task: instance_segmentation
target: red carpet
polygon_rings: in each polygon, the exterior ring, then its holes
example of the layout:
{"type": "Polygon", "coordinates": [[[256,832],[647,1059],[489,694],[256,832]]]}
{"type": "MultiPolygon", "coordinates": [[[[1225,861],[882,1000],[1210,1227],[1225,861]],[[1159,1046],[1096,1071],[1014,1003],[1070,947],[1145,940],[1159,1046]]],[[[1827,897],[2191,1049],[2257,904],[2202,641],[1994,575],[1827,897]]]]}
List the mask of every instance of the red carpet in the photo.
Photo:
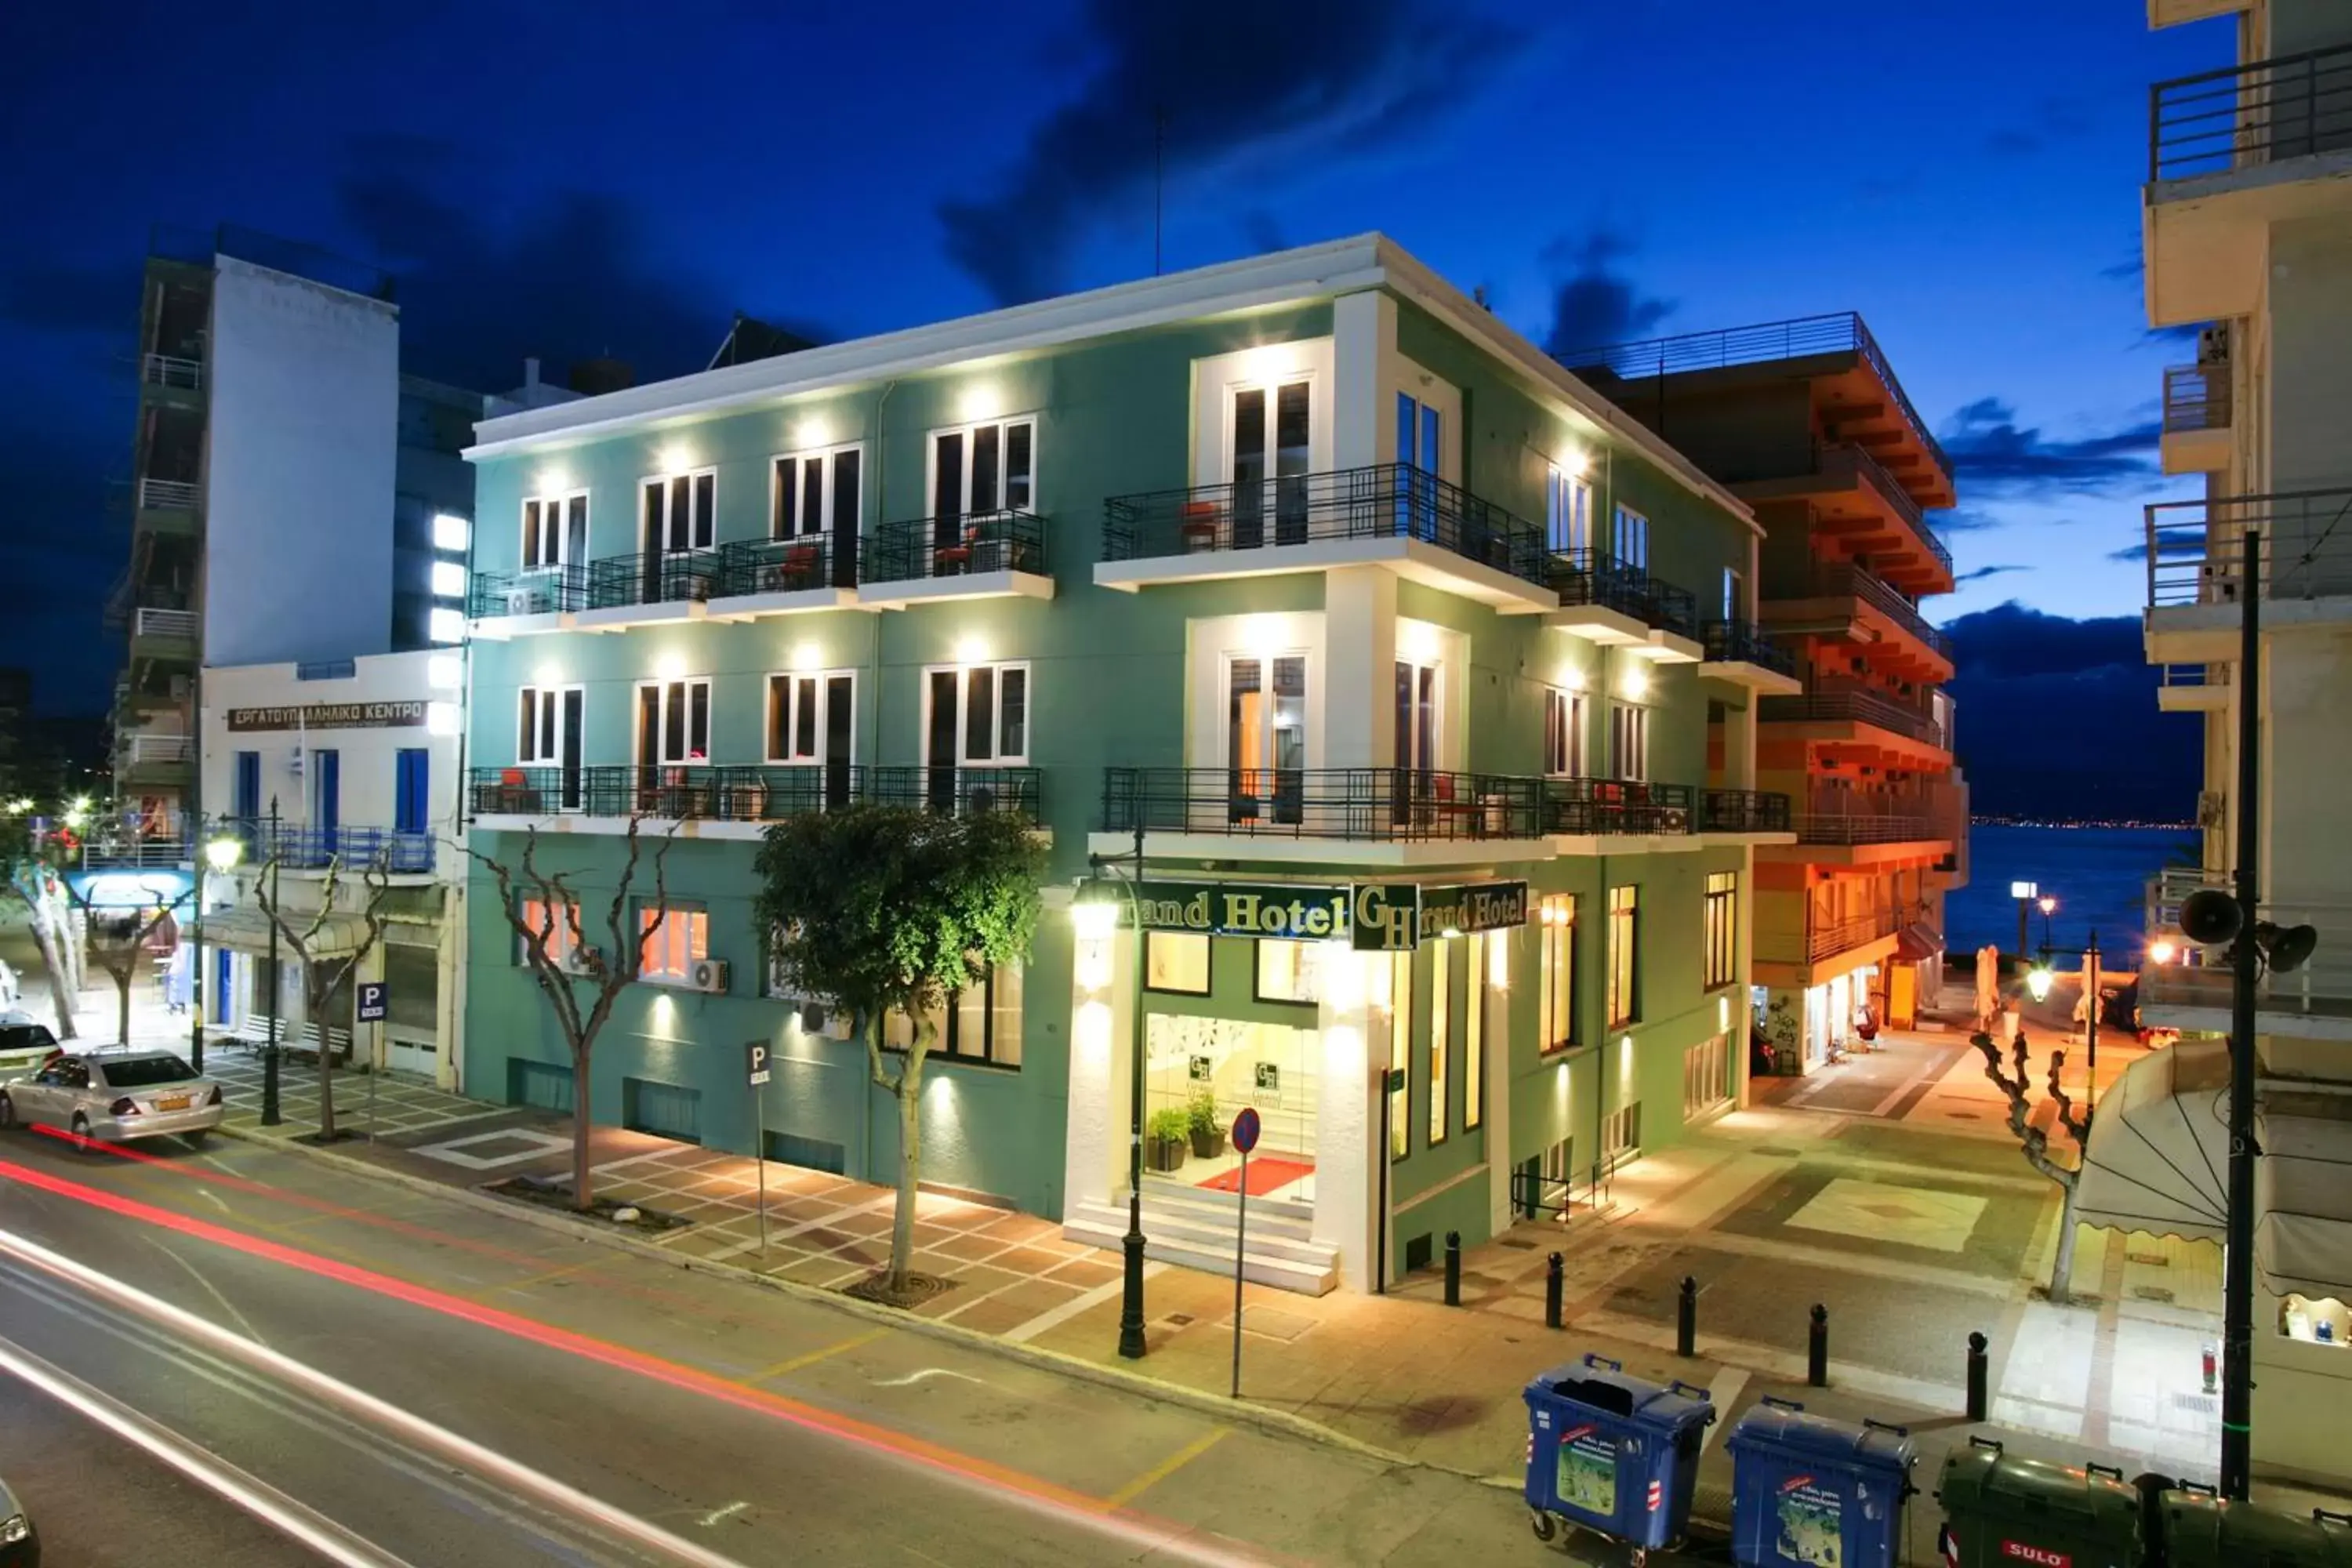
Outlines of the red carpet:
{"type": "MultiPolygon", "coordinates": [[[[1284,1185],[1311,1174],[1315,1168],[1312,1163],[1275,1155],[1253,1156],[1247,1166],[1249,1195],[1263,1196],[1284,1185]]],[[[1228,1192],[1239,1191],[1242,1172],[1237,1166],[1195,1184],[1200,1188],[1228,1192]]]]}

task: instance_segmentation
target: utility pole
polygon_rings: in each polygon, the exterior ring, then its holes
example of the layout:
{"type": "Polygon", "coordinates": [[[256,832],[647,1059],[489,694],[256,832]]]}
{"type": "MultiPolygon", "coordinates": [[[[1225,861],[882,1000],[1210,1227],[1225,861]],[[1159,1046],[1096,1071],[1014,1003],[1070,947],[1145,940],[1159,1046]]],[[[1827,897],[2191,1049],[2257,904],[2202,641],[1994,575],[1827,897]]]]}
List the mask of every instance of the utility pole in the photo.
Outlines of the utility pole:
{"type": "Polygon", "coordinates": [[[2230,1142],[2224,1290],[2220,1489],[2231,1500],[2246,1500],[2250,1484],[2255,1146],[2254,1140],[2256,988],[2261,955],[2255,935],[2258,897],[2261,675],[2259,629],[2262,589],[2261,531],[2250,528],[2242,535],[2242,564],[2238,589],[2241,604],[2241,653],[2238,702],[2235,890],[2241,924],[2234,944],[2229,1112],[2230,1142]]]}

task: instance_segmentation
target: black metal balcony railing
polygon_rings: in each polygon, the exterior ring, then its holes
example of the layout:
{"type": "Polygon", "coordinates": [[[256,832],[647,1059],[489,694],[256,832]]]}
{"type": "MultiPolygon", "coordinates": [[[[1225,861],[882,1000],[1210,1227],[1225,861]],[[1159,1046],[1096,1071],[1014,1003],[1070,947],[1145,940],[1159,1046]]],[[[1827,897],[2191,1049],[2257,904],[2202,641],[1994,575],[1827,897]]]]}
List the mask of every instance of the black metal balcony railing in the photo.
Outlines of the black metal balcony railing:
{"type": "Polygon", "coordinates": [[[1031,511],[1014,509],[889,522],[879,528],[870,550],[869,581],[877,583],[930,579],[1009,571],[1045,574],[1045,520],[1031,511]]]}
{"type": "Polygon", "coordinates": [[[1695,638],[1701,633],[1695,594],[1653,576],[1645,567],[1632,564],[1599,550],[1587,548],[1550,553],[1548,581],[1564,605],[1592,605],[1615,610],[1670,632],[1695,638]]]}
{"type": "Polygon", "coordinates": [[[604,558],[588,563],[586,610],[628,606],[703,601],[719,596],[720,568],[719,552],[713,551],[651,552],[604,558]]]}
{"type": "Polygon", "coordinates": [[[2150,92],[2149,181],[2156,182],[2211,174],[2352,147],[2352,43],[2221,68],[2155,84],[2150,92]]]}
{"type": "Polygon", "coordinates": [[[1009,810],[1034,823],[1041,819],[1041,775],[1038,769],[827,764],[786,765],[649,766],[628,764],[474,768],[468,779],[468,802],[474,815],[636,816],[663,820],[772,822],[801,814],[861,804],[887,805],[958,815],[1009,810]]]}
{"type": "Polygon", "coordinates": [[[2245,575],[2244,533],[2252,528],[2262,532],[2263,591],[2266,600],[2301,599],[2352,594],[2352,488],[2153,504],[2145,512],[2149,608],[2237,602],[2245,575]]]}
{"type": "Polygon", "coordinates": [[[1103,560],[1112,562],[1248,550],[1344,539],[1412,538],[1540,586],[1548,581],[1549,565],[1540,527],[1415,467],[1392,464],[1267,479],[1113,497],[1106,500],[1103,560]]]}
{"type": "Polygon", "coordinates": [[[1544,821],[1547,833],[1564,835],[1687,835],[1696,828],[1693,787],[1685,784],[1591,778],[1550,778],[1544,781],[1544,821]]]}
{"type": "Polygon", "coordinates": [[[2200,364],[2168,366],[2164,372],[2162,428],[2164,434],[2187,434],[2230,429],[2232,422],[2232,396],[2230,369],[2228,365],[2200,364]]]}
{"type": "Polygon", "coordinates": [[[1704,629],[1705,659],[1708,662],[1744,662],[1787,676],[1795,676],[1796,663],[1793,654],[1779,646],[1768,634],[1750,622],[1738,620],[1707,622],[1704,629]]]}
{"type": "Polygon", "coordinates": [[[784,539],[730,542],[719,547],[717,576],[709,598],[812,591],[826,588],[853,588],[858,584],[858,541],[856,536],[824,533],[784,539]]]}
{"type": "Polygon", "coordinates": [[[1515,776],[1394,768],[1272,769],[1108,767],[1104,773],[1103,827],[1108,833],[1167,832],[1257,837],[1391,842],[1534,838],[1540,836],[1545,780],[1515,776]]]}
{"type": "Polygon", "coordinates": [[[1623,381],[1843,352],[1858,353],[1893,395],[1913,433],[1945,474],[1950,474],[1950,463],[1911,402],[1859,313],[1841,312],[1577,350],[1553,356],[1570,370],[1601,368],[1623,381]]]}
{"type": "Polygon", "coordinates": [[[1843,846],[1914,842],[1937,839],[1947,837],[1934,817],[1923,812],[1815,812],[1803,813],[1797,820],[1797,832],[1801,842],[1811,845],[1843,846]]]}
{"type": "Polygon", "coordinates": [[[476,618],[575,611],[585,606],[588,568],[583,563],[512,573],[477,573],[472,580],[467,614],[476,618]]]}
{"type": "Polygon", "coordinates": [[[1953,657],[1948,638],[1930,624],[1910,598],[1870,571],[1847,562],[1811,565],[1802,576],[1790,579],[1769,577],[1763,584],[1766,598],[1774,600],[1807,597],[1855,597],[1879,610],[1948,662],[1953,657]]]}
{"type": "Polygon", "coordinates": [[[372,868],[394,874],[428,874],[436,868],[436,839],[431,832],[407,832],[380,827],[323,826],[253,817],[224,818],[220,830],[242,843],[244,864],[256,867],[274,864],[284,869],[322,869],[332,866],[355,876],[372,868]]]}
{"type": "Polygon", "coordinates": [[[1758,704],[1759,720],[1766,722],[1858,722],[1892,731],[1941,749],[1948,749],[1943,727],[1931,717],[1866,690],[1830,688],[1795,696],[1768,696],[1758,704]]]}
{"type": "Polygon", "coordinates": [[[1699,828],[1702,832],[1738,833],[1790,832],[1790,801],[1785,793],[1710,788],[1700,793],[1699,828]]]}
{"type": "Polygon", "coordinates": [[[1853,442],[1816,443],[1816,472],[1832,473],[1848,471],[1880,497],[1905,520],[1915,538],[1940,565],[1948,577],[1955,569],[1949,548],[1931,526],[1920,504],[1893,474],[1864,447],[1853,442]]]}

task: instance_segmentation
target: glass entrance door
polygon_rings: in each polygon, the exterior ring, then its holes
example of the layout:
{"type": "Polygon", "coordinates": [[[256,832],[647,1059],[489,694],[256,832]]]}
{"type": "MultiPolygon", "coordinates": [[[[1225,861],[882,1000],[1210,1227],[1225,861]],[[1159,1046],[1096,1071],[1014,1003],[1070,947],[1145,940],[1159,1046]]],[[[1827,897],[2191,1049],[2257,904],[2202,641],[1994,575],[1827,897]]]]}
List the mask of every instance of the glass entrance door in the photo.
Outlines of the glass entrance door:
{"type": "Polygon", "coordinates": [[[1261,1117],[1261,1141],[1251,1155],[1248,1182],[1251,1197],[1312,1203],[1315,1197],[1318,1032],[1311,1027],[1201,1016],[1147,1014],[1147,1126],[1169,1127],[1181,1116],[1188,1131],[1181,1147],[1159,1139],[1146,1145],[1149,1177],[1208,1193],[1238,1193],[1242,1180],[1239,1155],[1231,1148],[1229,1133],[1234,1114],[1246,1106],[1261,1117]],[[1195,1126],[1214,1128],[1195,1140],[1191,1130],[1195,1126]]]}
{"type": "Polygon", "coordinates": [[[1227,661],[1228,716],[1225,761],[1229,777],[1228,815],[1230,823],[1271,822],[1293,826],[1302,823],[1304,801],[1304,743],[1307,700],[1306,655],[1299,652],[1269,657],[1233,656],[1227,661]]]}

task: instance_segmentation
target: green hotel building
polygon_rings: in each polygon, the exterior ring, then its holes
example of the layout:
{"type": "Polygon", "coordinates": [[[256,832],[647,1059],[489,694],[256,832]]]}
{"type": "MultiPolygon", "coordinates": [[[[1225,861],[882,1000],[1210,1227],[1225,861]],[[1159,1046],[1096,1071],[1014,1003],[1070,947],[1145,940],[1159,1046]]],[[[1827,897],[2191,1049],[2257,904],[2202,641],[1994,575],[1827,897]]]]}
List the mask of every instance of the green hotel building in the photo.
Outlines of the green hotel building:
{"type": "MultiPolygon", "coordinates": [[[[667,919],[580,1083],[485,878],[470,900],[464,1075],[472,1092],[565,1109],[585,1093],[597,1121],[750,1152],[887,1183],[895,1171],[895,1117],[838,1018],[776,990],[752,911],[756,840],[778,818],[858,801],[1023,815],[1050,848],[1045,913],[1031,961],[950,1001],[920,1106],[926,1184],[1061,1219],[1070,1236],[1112,1245],[1125,1228],[1133,1073],[1149,1114],[1207,1100],[1220,1126],[1254,1105],[1265,1128],[1250,1173],[1253,1277],[1303,1290],[1366,1289],[1430,1258],[1450,1231],[1470,1243],[1586,1202],[1612,1167],[1738,1103],[1745,1093],[1752,847],[1791,842],[1786,798],[1752,790],[1757,699],[1798,686],[1753,619],[1759,531],[1746,505],[1390,241],[1371,235],[793,353],[488,420],[480,426],[469,639],[468,801],[473,847],[510,861],[535,827],[541,866],[568,871],[598,941],[631,822],[669,835],[667,919]],[[745,1087],[743,1044],[771,1043],[772,1080],[745,1087]]],[[[1235,1159],[1216,1137],[1150,1143],[1144,1225],[1157,1257],[1230,1268],[1235,1159]]]]}

